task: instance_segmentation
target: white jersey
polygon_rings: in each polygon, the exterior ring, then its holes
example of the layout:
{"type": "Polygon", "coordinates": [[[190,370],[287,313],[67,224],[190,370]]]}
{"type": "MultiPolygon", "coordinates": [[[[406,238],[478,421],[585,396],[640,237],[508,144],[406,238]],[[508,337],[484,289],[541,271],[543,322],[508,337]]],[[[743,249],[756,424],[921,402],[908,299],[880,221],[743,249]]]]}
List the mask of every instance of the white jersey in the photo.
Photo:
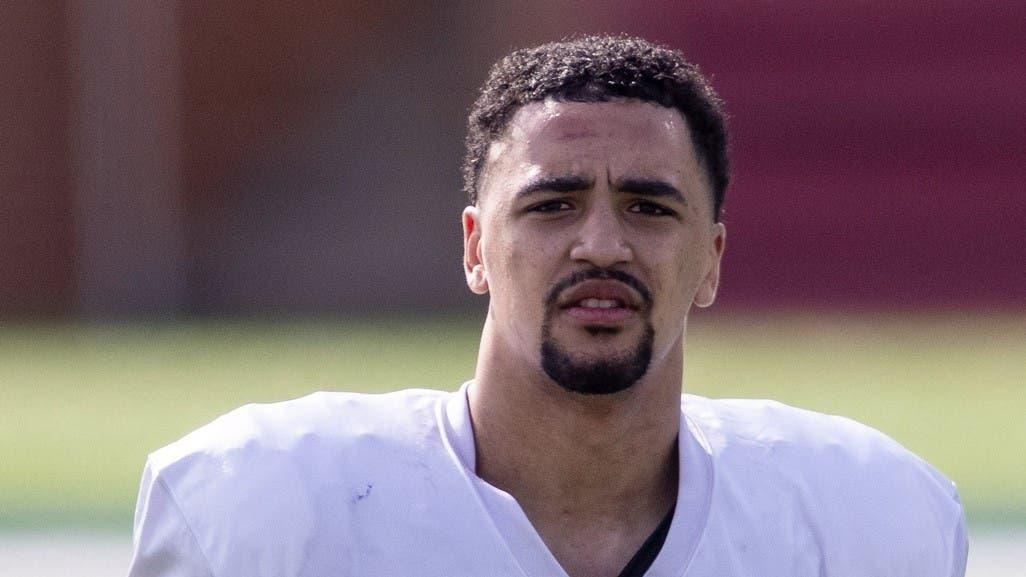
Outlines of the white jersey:
{"type": "MultiPolygon", "coordinates": [[[[134,555],[129,577],[400,577],[567,577],[512,497],[474,475],[473,438],[464,386],[457,394],[416,389],[381,395],[318,393],[291,402],[247,406],[230,413],[150,456],[144,474],[135,518],[134,555]]],[[[654,577],[963,577],[967,550],[963,513],[952,483],[919,458],[879,432],[846,419],[796,409],[771,401],[711,400],[686,394],[682,399],[678,502],[664,545],[646,575],[654,577]]]]}

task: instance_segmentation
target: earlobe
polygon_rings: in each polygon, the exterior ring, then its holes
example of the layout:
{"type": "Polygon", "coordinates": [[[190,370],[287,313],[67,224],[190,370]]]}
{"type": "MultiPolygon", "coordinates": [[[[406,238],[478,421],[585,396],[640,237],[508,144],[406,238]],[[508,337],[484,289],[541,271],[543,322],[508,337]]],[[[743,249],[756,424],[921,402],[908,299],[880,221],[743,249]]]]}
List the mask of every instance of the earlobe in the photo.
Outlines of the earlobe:
{"type": "Polygon", "coordinates": [[[477,294],[486,294],[488,290],[487,275],[481,253],[481,231],[480,212],[477,206],[469,206],[464,209],[462,217],[464,244],[464,267],[467,284],[471,291],[477,294]]]}
{"type": "Polygon", "coordinates": [[[468,285],[472,292],[482,295],[488,293],[488,286],[487,277],[485,273],[483,265],[478,265],[474,266],[467,279],[468,285]]]}

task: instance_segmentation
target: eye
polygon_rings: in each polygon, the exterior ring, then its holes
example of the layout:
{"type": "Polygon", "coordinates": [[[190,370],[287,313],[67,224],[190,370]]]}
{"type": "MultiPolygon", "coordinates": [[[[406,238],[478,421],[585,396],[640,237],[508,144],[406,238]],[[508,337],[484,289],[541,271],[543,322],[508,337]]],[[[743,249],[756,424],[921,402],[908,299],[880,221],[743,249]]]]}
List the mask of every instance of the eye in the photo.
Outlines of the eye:
{"type": "Polygon", "coordinates": [[[677,215],[675,211],[663,205],[648,201],[638,201],[628,207],[629,212],[653,216],[672,216],[677,215]]]}
{"type": "Polygon", "coordinates": [[[564,200],[549,200],[531,206],[526,209],[527,212],[550,213],[558,212],[572,209],[573,207],[570,203],[564,200]]]}

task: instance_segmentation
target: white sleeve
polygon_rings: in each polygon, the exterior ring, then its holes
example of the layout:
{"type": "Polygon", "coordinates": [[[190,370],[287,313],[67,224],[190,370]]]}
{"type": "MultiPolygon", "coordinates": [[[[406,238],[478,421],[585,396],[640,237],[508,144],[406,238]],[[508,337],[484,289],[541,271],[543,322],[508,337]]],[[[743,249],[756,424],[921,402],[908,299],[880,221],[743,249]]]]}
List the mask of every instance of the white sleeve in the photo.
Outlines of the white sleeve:
{"type": "Polygon", "coordinates": [[[133,556],[127,577],[213,577],[209,564],[183,514],[163,479],[154,474],[152,465],[148,461],[143,474],[135,515],[133,538],[133,556]]]}
{"type": "Polygon", "coordinates": [[[953,560],[951,577],[965,577],[966,571],[968,551],[968,540],[964,510],[963,508],[959,520],[956,526],[952,550],[953,552],[953,560]]]}

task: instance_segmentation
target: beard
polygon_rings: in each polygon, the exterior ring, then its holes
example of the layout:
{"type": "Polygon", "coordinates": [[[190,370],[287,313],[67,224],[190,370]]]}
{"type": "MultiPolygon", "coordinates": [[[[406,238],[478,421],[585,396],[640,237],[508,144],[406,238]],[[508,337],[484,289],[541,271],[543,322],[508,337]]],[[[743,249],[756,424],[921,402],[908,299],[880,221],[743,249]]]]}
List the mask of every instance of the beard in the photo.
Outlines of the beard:
{"type": "Polygon", "coordinates": [[[654,337],[654,330],[650,323],[646,323],[644,333],[635,347],[631,350],[619,355],[595,360],[576,360],[551,337],[547,323],[543,328],[543,337],[541,347],[541,361],[544,372],[561,387],[572,392],[590,395],[606,395],[616,393],[627,389],[637,382],[646,373],[651,360],[654,337]]]}
{"type": "MultiPolygon", "coordinates": [[[[650,319],[651,303],[650,291],[638,280],[624,272],[593,269],[577,272],[554,286],[546,300],[546,308],[541,337],[541,364],[546,375],[561,387],[572,392],[589,395],[605,395],[617,393],[628,389],[646,374],[652,357],[654,330],[650,319]],[[642,296],[644,321],[643,333],[634,347],[617,355],[596,359],[576,359],[553,338],[551,323],[557,311],[556,303],[560,293],[576,284],[591,279],[615,279],[633,288],[642,296]]],[[[607,327],[593,327],[585,329],[594,336],[618,332],[620,330],[607,327]]]]}

